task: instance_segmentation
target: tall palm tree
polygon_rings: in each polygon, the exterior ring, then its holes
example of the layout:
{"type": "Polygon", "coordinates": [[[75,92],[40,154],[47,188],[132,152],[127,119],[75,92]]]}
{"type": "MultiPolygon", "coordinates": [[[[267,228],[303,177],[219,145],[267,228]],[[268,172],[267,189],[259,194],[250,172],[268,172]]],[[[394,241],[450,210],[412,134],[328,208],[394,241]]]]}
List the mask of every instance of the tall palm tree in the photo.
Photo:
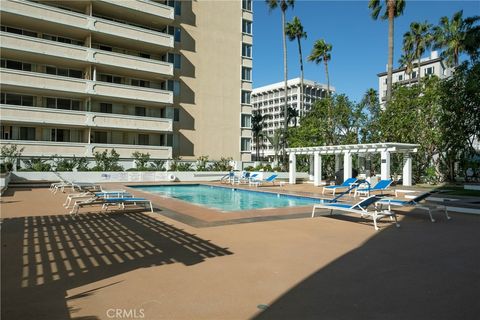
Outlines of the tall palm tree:
{"type": "MultiPolygon", "coordinates": [[[[387,20],[387,18],[389,22],[388,39],[388,53],[387,76],[387,102],[391,100],[392,90],[393,59],[394,41],[394,19],[399,16],[402,15],[405,7],[405,0],[384,0],[386,9],[381,17],[382,20],[387,20]]],[[[374,20],[377,20],[383,7],[380,3],[380,0],[370,0],[368,7],[372,10],[371,15],[374,20]]]]}
{"type": "Polygon", "coordinates": [[[398,62],[400,65],[405,67],[406,68],[405,73],[410,77],[414,67],[413,60],[414,62],[414,55],[412,51],[410,49],[409,51],[405,51],[401,56],[398,62]]]}
{"type": "Polygon", "coordinates": [[[299,115],[298,111],[296,109],[289,106],[288,109],[288,123],[289,121],[289,124],[292,119],[294,122],[294,127],[298,126],[297,125],[297,118],[299,115]]]}
{"type": "Polygon", "coordinates": [[[451,20],[445,16],[440,19],[439,25],[433,28],[434,42],[434,49],[443,49],[442,56],[450,67],[458,67],[460,54],[466,51],[465,42],[467,36],[472,29],[472,24],[480,17],[475,17],[464,20],[462,16],[464,11],[458,11],[453,15],[451,20]]]}
{"type": "MultiPolygon", "coordinates": [[[[268,7],[270,11],[275,10],[278,6],[281,11],[282,30],[283,50],[284,75],[284,90],[285,94],[284,105],[284,131],[286,134],[288,127],[288,113],[287,106],[288,108],[287,99],[288,88],[287,83],[288,78],[287,61],[287,50],[286,45],[285,22],[286,10],[290,7],[294,7],[295,0],[265,0],[268,7]]],[[[282,153],[285,161],[286,160],[285,153],[285,142],[284,144],[282,153]]]]}
{"type": "Polygon", "coordinates": [[[417,74],[419,83],[421,79],[421,57],[426,50],[431,47],[433,39],[432,35],[430,31],[432,25],[425,21],[424,23],[414,22],[410,23],[410,30],[405,33],[403,37],[403,49],[406,54],[412,53],[414,58],[417,60],[417,74]]]}
{"type": "Polygon", "coordinates": [[[287,23],[286,28],[286,34],[291,42],[296,39],[298,44],[301,75],[300,80],[300,99],[299,110],[303,110],[303,90],[304,76],[303,59],[302,54],[301,39],[307,39],[307,34],[304,30],[299,18],[295,16],[291,22],[287,23]]]}
{"type": "Polygon", "coordinates": [[[327,84],[327,96],[330,96],[329,74],[328,71],[328,63],[331,59],[331,55],[330,53],[333,48],[331,44],[326,43],[324,39],[319,40],[315,41],[314,46],[310,54],[307,59],[308,61],[312,61],[318,64],[322,62],[324,63],[325,67],[326,78],[327,84]]]}
{"type": "Polygon", "coordinates": [[[255,141],[256,149],[256,160],[258,160],[259,156],[260,142],[260,138],[264,137],[263,136],[263,128],[264,122],[268,116],[257,113],[259,112],[252,114],[251,122],[252,128],[252,134],[255,141]]]}

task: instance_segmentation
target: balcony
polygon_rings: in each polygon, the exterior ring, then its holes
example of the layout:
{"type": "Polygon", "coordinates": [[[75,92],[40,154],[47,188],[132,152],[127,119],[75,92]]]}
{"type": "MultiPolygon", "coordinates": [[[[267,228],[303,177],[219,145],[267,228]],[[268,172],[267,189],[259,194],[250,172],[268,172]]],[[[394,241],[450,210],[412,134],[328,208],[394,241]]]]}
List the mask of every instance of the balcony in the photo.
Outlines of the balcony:
{"type": "Polygon", "coordinates": [[[139,77],[143,74],[150,76],[157,75],[173,76],[173,66],[171,63],[112,52],[94,49],[36,38],[4,32],[0,33],[0,43],[2,43],[2,49],[4,54],[10,51],[14,54],[19,52],[30,57],[40,58],[47,63],[52,59],[64,59],[66,64],[73,60],[86,66],[89,62],[98,65],[111,67],[115,69],[119,68],[131,70],[135,70],[139,77]]]}
{"type": "Polygon", "coordinates": [[[9,69],[2,68],[0,71],[2,74],[2,90],[19,90],[33,92],[47,92],[54,95],[58,94],[76,97],[95,96],[108,98],[113,101],[120,101],[132,103],[136,103],[141,102],[153,105],[173,104],[173,92],[158,89],[139,87],[73,78],[9,69]]]}
{"type": "Polygon", "coordinates": [[[163,159],[167,159],[172,158],[172,148],[164,146],[137,145],[109,144],[93,144],[70,142],[33,141],[15,140],[0,140],[1,145],[10,144],[15,144],[20,148],[24,148],[22,155],[29,157],[38,157],[42,156],[47,157],[55,155],[61,155],[65,157],[92,157],[96,151],[101,152],[108,150],[115,149],[116,152],[119,153],[121,158],[131,158],[131,154],[136,151],[143,152],[148,152],[152,158],[163,159]]]}
{"type": "Polygon", "coordinates": [[[116,0],[96,0],[96,6],[103,6],[107,9],[116,9],[120,8],[131,11],[129,14],[142,14],[150,16],[154,16],[157,20],[159,18],[166,20],[166,22],[171,22],[174,18],[174,12],[173,8],[153,1],[145,0],[138,0],[134,1],[130,0],[124,0],[120,1],[116,0]]]}
{"type": "Polygon", "coordinates": [[[70,127],[86,127],[112,129],[137,130],[145,132],[171,132],[173,129],[172,120],[164,118],[142,117],[117,114],[95,113],[90,112],[56,109],[33,107],[10,105],[0,105],[0,117],[3,122],[19,123],[39,125],[67,126],[70,127]]]}
{"type": "MultiPolygon", "coordinates": [[[[35,23],[42,22],[43,26],[50,29],[56,29],[60,23],[65,32],[76,32],[77,37],[85,37],[91,32],[103,37],[108,36],[112,36],[122,41],[128,40],[130,44],[138,43],[140,45],[145,44],[156,47],[160,46],[168,48],[173,48],[174,42],[173,36],[164,33],[122,23],[112,21],[62,9],[55,7],[33,2],[22,0],[8,0],[2,2],[2,18],[6,24],[10,21],[19,23],[28,22],[33,29],[35,23]],[[32,22],[31,18],[35,19],[32,22]]],[[[116,5],[125,2],[120,0],[116,5]]]]}

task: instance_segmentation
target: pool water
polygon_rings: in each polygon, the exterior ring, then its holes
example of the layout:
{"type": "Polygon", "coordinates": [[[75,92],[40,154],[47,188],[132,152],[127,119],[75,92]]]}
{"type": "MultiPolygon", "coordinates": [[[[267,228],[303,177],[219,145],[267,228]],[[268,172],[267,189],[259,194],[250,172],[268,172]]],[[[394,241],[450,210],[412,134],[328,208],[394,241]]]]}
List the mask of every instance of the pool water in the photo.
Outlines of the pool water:
{"type": "Polygon", "coordinates": [[[155,186],[130,186],[133,188],[150,193],[173,198],[195,204],[228,212],[229,211],[252,210],[258,209],[307,206],[322,202],[322,200],[313,198],[294,196],[265,192],[260,192],[240,189],[202,185],[198,184],[196,185],[177,185],[173,186],[169,185],[155,186]]]}

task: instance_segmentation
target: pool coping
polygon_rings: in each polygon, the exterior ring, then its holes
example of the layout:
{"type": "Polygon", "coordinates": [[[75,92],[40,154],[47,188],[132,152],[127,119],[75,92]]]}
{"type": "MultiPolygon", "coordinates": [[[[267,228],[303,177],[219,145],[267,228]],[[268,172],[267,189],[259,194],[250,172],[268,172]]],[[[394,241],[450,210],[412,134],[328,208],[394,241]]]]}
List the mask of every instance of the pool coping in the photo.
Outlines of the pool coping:
{"type": "Polygon", "coordinates": [[[109,188],[122,188],[133,193],[138,196],[151,200],[154,208],[154,212],[194,227],[202,228],[244,223],[291,219],[306,218],[311,216],[312,205],[295,207],[275,208],[222,212],[221,210],[209,208],[193,204],[180,200],[153,194],[132,187],[164,185],[196,185],[198,184],[217,187],[232,188],[248,191],[261,192],[290,196],[317,199],[323,199],[319,197],[309,196],[293,193],[289,193],[282,190],[275,192],[272,190],[258,190],[258,188],[252,189],[247,186],[239,185],[232,186],[210,182],[198,182],[150,183],[129,183],[119,183],[104,185],[109,188]]]}

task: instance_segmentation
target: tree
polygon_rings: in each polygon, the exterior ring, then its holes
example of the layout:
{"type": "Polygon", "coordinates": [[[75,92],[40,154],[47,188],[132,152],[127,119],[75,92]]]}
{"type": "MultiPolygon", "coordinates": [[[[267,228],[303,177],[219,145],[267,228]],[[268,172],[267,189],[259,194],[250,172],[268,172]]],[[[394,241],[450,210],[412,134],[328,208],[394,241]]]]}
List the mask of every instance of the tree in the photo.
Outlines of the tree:
{"type": "MultiPolygon", "coordinates": [[[[288,112],[287,108],[288,106],[287,99],[288,87],[287,83],[288,79],[287,58],[286,38],[285,27],[286,26],[285,22],[286,10],[290,7],[294,7],[295,0],[266,0],[266,3],[270,11],[274,10],[278,7],[280,8],[281,12],[282,30],[283,50],[284,77],[284,90],[285,94],[284,105],[284,131],[287,132],[288,128],[288,112]]],[[[284,161],[286,159],[285,154],[285,145],[282,146],[283,151],[284,161]]]]}
{"type": "Polygon", "coordinates": [[[469,26],[468,30],[466,31],[466,35],[464,40],[465,50],[469,55],[472,61],[476,61],[480,56],[480,25],[473,26],[476,22],[480,21],[480,16],[470,17],[465,19],[465,23],[469,26]]]}
{"type": "Polygon", "coordinates": [[[20,158],[24,150],[24,147],[20,148],[15,144],[6,144],[1,147],[1,149],[0,154],[2,159],[3,159],[6,170],[11,171],[13,170],[14,166],[16,166],[18,161],[18,158],[20,158]]]}
{"type": "MultiPolygon", "coordinates": [[[[405,8],[405,0],[385,0],[385,10],[381,18],[383,20],[388,20],[389,24],[388,37],[388,53],[387,76],[387,102],[391,100],[392,94],[392,81],[393,67],[394,35],[394,19],[399,16],[402,15],[405,8]]],[[[372,10],[371,15],[374,20],[377,20],[383,8],[384,7],[380,4],[380,0],[370,0],[368,7],[372,10]]]]}
{"type": "MultiPolygon", "coordinates": [[[[303,59],[302,54],[301,39],[307,39],[307,34],[304,30],[299,18],[298,17],[294,17],[291,23],[287,23],[286,30],[286,34],[290,41],[298,40],[297,41],[299,53],[299,58],[301,74],[300,81],[300,100],[299,109],[303,111],[303,99],[304,77],[303,59]]],[[[296,126],[296,120],[295,123],[296,126]]]]}
{"type": "Polygon", "coordinates": [[[404,56],[409,57],[411,53],[413,58],[417,60],[417,66],[418,70],[417,75],[419,83],[421,79],[421,58],[424,53],[432,44],[433,39],[432,35],[430,31],[432,25],[425,21],[424,23],[414,22],[410,23],[410,30],[405,33],[403,37],[403,44],[404,56]]]}
{"type": "Polygon", "coordinates": [[[282,145],[283,145],[284,142],[282,140],[284,139],[282,130],[275,130],[272,136],[268,135],[266,136],[268,140],[272,146],[274,151],[274,163],[275,161],[278,165],[278,155],[282,145]]]}
{"type": "Polygon", "coordinates": [[[413,63],[414,59],[414,55],[411,49],[407,51],[404,47],[404,52],[401,56],[398,62],[401,66],[405,67],[405,73],[410,77],[414,67],[413,63]]]}
{"type": "Polygon", "coordinates": [[[294,127],[298,126],[297,125],[297,119],[299,115],[298,111],[296,109],[289,106],[288,109],[288,123],[289,121],[289,124],[292,119],[294,122],[294,127]]]}
{"type": "MultiPolygon", "coordinates": [[[[441,56],[445,59],[448,66],[455,67],[459,65],[459,58],[461,53],[474,50],[471,46],[476,46],[472,43],[469,42],[472,41],[471,36],[477,34],[477,41],[478,39],[478,26],[473,27],[474,23],[479,20],[478,16],[463,20],[463,11],[457,11],[452,17],[450,21],[446,15],[440,19],[439,25],[433,28],[434,44],[434,49],[443,49],[441,56]]],[[[477,53],[478,51],[478,42],[477,44],[477,53]]]]}
{"type": "Polygon", "coordinates": [[[259,155],[260,143],[260,139],[263,135],[263,125],[265,120],[267,116],[265,115],[261,115],[261,114],[257,112],[252,115],[252,120],[251,118],[252,124],[252,134],[255,141],[256,149],[256,158],[258,161],[259,155]]]}
{"type": "Polygon", "coordinates": [[[136,151],[133,153],[132,154],[132,158],[133,156],[136,167],[137,170],[145,171],[148,170],[147,165],[150,160],[150,154],[148,153],[143,153],[136,151]]]}
{"type": "Polygon", "coordinates": [[[319,40],[315,41],[314,46],[310,54],[307,59],[317,64],[323,62],[325,67],[325,71],[327,84],[327,96],[330,96],[329,74],[328,71],[328,63],[331,59],[331,52],[333,48],[331,44],[326,43],[324,39],[319,40]]]}
{"type": "Polygon", "coordinates": [[[360,107],[363,112],[359,121],[363,122],[360,126],[359,132],[362,143],[373,143],[380,142],[380,127],[378,121],[381,111],[380,102],[379,104],[378,94],[376,90],[370,87],[365,93],[360,103],[360,107]]]}

